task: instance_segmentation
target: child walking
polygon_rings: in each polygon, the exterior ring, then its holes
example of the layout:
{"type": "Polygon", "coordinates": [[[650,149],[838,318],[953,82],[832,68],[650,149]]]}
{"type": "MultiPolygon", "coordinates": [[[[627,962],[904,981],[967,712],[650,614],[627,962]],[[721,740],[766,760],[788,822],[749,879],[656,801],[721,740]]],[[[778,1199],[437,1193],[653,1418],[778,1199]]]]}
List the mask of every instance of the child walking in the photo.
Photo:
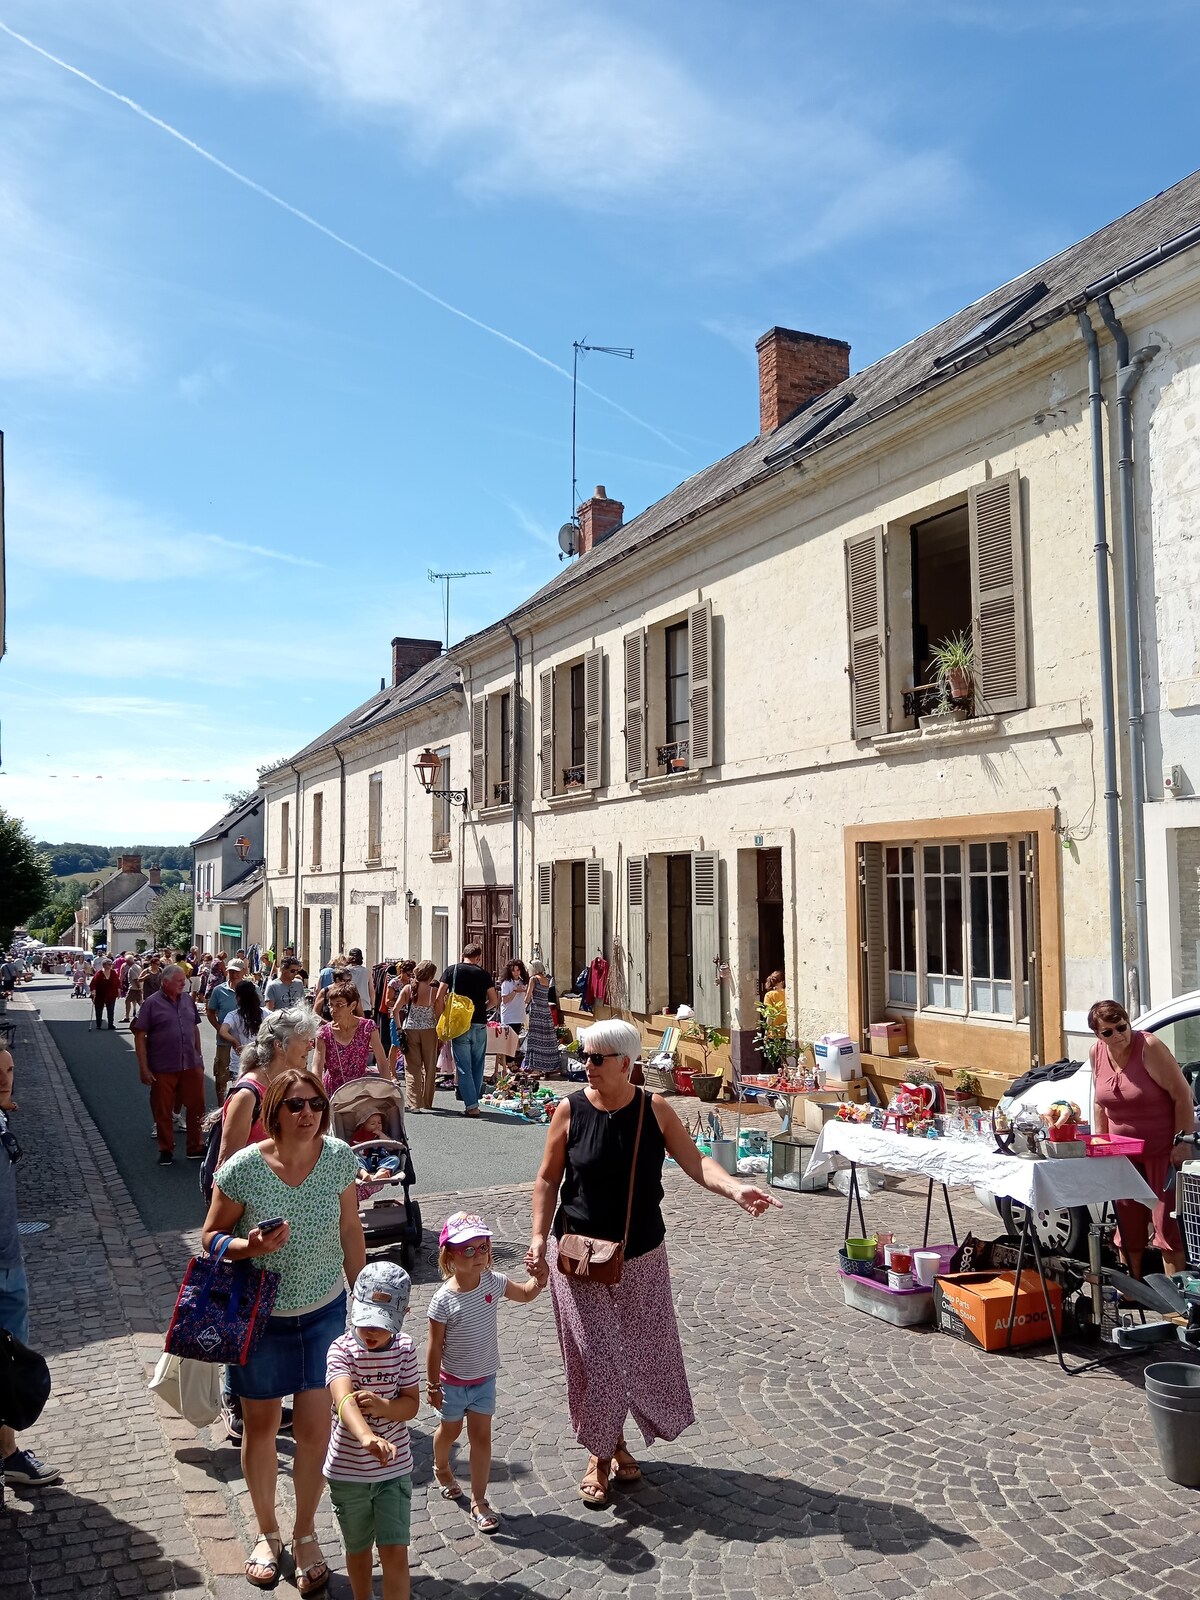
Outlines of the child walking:
{"type": "Polygon", "coordinates": [[[500,1523],[487,1498],[491,1461],[491,1423],[495,1408],[498,1363],[498,1305],[500,1298],[528,1304],[538,1296],[549,1274],[517,1284],[492,1269],[491,1232],[481,1217],[460,1212],[450,1216],[440,1233],[439,1267],[447,1283],[434,1294],[428,1308],[427,1399],[441,1415],[433,1440],[434,1471],[442,1498],[460,1500],[464,1495],[451,1467],[450,1452],[466,1420],[469,1449],[471,1522],[481,1534],[495,1534],[500,1523]]]}
{"type": "Polygon", "coordinates": [[[359,1273],[349,1305],[350,1330],[333,1342],[327,1355],[327,1379],[336,1414],[324,1470],[346,1551],[347,1569],[354,1600],[370,1600],[373,1587],[373,1548],[378,1547],[383,1583],[383,1600],[410,1600],[409,1559],[412,1457],[407,1423],[419,1410],[419,1364],[413,1341],[401,1331],[411,1295],[409,1274],[387,1261],[368,1263],[359,1273]]]}

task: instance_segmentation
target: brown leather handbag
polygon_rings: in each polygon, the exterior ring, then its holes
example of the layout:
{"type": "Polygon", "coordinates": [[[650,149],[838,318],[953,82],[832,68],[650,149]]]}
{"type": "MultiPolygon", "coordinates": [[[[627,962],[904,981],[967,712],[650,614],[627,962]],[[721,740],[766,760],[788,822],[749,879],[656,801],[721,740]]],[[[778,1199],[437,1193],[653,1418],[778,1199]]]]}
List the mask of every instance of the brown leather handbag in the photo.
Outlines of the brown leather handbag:
{"type": "Polygon", "coordinates": [[[577,1233],[565,1233],[558,1241],[557,1267],[564,1275],[606,1285],[614,1285],[620,1282],[623,1272],[625,1253],[631,1223],[637,1160],[647,1097],[645,1091],[639,1091],[639,1109],[632,1162],[623,1241],[615,1242],[577,1233]]]}

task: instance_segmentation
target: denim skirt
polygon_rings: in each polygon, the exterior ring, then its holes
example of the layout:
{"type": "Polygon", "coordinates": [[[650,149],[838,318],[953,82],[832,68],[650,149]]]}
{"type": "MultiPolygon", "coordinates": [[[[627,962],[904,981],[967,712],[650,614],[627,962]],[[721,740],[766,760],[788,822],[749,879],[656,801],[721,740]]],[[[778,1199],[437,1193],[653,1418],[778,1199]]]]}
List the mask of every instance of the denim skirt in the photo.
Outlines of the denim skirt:
{"type": "Polygon", "coordinates": [[[335,1301],[301,1316],[276,1315],[268,1318],[266,1333],[244,1366],[228,1368],[231,1393],[242,1398],[254,1400],[277,1399],[326,1386],[326,1360],[330,1345],[346,1330],[346,1296],[344,1290],[335,1301]]]}

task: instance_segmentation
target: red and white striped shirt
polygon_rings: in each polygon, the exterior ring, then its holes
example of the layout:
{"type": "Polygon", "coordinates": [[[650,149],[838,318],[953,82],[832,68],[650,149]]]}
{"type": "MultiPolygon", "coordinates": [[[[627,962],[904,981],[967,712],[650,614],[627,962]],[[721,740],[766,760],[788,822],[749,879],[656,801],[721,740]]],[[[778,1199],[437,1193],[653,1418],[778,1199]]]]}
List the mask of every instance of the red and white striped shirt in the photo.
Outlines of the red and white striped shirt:
{"type": "MultiPolygon", "coordinates": [[[[331,1344],[327,1357],[327,1384],[339,1377],[351,1377],[353,1390],[370,1389],[387,1402],[396,1399],[402,1389],[419,1387],[420,1375],[417,1354],[411,1337],[398,1333],[385,1348],[373,1352],[360,1343],[352,1329],[331,1344]]],[[[355,1439],[349,1428],[335,1417],[324,1468],[325,1477],[333,1480],[380,1481],[411,1474],[413,1466],[408,1427],[404,1422],[378,1417],[366,1419],[375,1433],[396,1446],[396,1460],[384,1465],[355,1439]]]]}

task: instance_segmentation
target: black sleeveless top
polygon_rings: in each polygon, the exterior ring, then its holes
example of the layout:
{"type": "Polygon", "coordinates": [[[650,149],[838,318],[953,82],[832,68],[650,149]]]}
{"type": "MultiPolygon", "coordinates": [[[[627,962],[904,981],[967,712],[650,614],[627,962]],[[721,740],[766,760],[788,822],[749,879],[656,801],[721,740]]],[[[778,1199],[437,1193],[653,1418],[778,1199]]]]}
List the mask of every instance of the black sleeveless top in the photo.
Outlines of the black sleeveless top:
{"type": "Polygon", "coordinates": [[[570,1124],[564,1173],[553,1230],[556,1239],[569,1232],[619,1242],[624,1234],[631,1164],[637,1131],[640,1096],[646,1095],[626,1256],[631,1259],[655,1248],[664,1240],[662,1169],[667,1150],[653,1109],[651,1096],[639,1088],[628,1105],[613,1113],[596,1109],[582,1089],[569,1096],[570,1124]]]}

